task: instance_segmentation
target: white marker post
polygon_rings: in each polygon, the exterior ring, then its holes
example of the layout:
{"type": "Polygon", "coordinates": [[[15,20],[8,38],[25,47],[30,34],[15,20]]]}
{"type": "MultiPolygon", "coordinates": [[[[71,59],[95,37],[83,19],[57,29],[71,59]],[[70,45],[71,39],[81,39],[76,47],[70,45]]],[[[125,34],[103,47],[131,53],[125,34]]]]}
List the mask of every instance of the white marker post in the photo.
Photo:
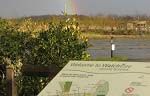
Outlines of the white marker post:
{"type": "Polygon", "coordinates": [[[115,44],[113,42],[113,37],[111,37],[111,58],[113,58],[115,49],[115,44]]]}

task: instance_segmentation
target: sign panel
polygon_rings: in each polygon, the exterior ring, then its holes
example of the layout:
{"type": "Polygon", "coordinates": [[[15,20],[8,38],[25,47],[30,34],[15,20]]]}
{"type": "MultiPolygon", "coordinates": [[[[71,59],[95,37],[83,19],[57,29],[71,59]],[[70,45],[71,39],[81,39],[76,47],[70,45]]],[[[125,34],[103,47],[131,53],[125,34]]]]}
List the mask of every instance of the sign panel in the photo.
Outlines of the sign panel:
{"type": "Polygon", "coordinates": [[[142,62],[123,62],[95,61],[70,61],[57,75],[41,92],[38,96],[150,96],[150,63],[142,62]]]}

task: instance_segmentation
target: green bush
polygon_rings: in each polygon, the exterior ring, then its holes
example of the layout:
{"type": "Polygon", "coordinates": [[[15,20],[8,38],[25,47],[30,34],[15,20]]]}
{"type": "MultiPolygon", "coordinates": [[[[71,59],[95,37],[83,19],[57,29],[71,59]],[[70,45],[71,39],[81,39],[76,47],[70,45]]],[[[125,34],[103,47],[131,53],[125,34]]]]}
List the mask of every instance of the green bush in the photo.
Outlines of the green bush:
{"type": "Polygon", "coordinates": [[[77,22],[74,20],[68,19],[67,21],[63,21],[57,24],[49,23],[49,25],[48,30],[44,30],[40,32],[18,32],[15,27],[5,28],[2,25],[0,28],[4,30],[0,30],[0,63],[5,63],[5,61],[11,61],[9,64],[14,67],[15,71],[16,79],[18,88],[18,92],[19,96],[34,96],[36,95],[43,89],[50,79],[48,78],[39,77],[35,76],[22,76],[21,72],[21,68],[22,64],[30,64],[35,65],[50,66],[53,64],[57,65],[58,67],[62,67],[70,60],[79,60],[84,59],[84,60],[88,59],[88,54],[86,54],[87,42],[81,38],[80,37],[80,32],[78,28],[77,22]]]}

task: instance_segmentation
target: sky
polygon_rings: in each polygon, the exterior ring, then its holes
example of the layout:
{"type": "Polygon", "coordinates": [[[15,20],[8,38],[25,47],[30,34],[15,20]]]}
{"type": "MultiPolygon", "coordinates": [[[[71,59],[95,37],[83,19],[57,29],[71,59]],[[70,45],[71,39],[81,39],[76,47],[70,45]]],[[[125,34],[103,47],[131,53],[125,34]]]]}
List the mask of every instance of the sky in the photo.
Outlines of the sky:
{"type": "MultiPolygon", "coordinates": [[[[66,8],[69,10],[74,8],[75,7],[77,14],[89,15],[106,14],[126,15],[138,15],[143,14],[150,15],[150,0],[73,0],[74,3],[71,5],[67,3],[66,3],[68,7],[66,8]]],[[[30,16],[35,15],[33,16],[40,15],[56,15],[63,14],[60,12],[64,11],[65,2],[67,2],[67,0],[0,0],[0,17],[15,17],[30,16]]]]}

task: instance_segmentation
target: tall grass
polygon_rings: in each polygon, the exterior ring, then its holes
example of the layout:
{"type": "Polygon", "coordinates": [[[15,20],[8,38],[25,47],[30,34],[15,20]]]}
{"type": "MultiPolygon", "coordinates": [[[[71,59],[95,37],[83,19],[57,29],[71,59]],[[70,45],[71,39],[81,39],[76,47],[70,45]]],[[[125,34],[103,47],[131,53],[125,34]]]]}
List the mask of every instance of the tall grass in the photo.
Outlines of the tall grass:
{"type": "Polygon", "coordinates": [[[115,57],[110,58],[112,57],[102,57],[94,59],[92,59],[90,60],[97,61],[128,61],[128,57],[122,56],[113,56],[115,57]]]}

